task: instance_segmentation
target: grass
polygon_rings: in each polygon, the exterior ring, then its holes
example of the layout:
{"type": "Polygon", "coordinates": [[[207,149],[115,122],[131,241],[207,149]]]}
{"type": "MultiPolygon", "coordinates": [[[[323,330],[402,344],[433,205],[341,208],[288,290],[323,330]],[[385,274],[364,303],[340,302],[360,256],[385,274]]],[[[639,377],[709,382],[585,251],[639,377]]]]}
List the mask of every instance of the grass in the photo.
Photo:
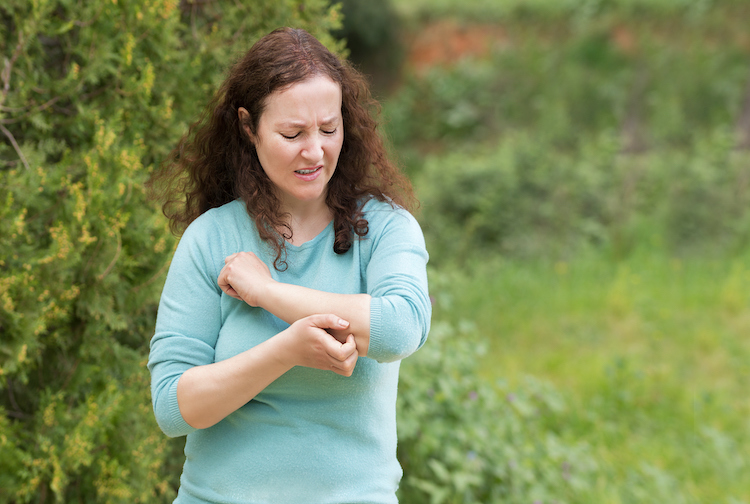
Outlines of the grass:
{"type": "MultiPolygon", "coordinates": [[[[474,327],[465,334],[475,334],[488,348],[478,371],[487,382],[503,381],[521,389],[527,375],[551,384],[564,397],[567,408],[556,429],[568,441],[587,443],[598,464],[596,475],[570,504],[695,503],[750,504],[750,280],[750,252],[727,259],[712,257],[710,252],[677,259],[655,249],[664,238],[618,261],[603,252],[591,252],[564,263],[539,259],[504,259],[492,254],[463,267],[438,265],[432,275],[431,293],[437,298],[434,319],[449,321],[453,327],[474,327]]],[[[622,25],[636,33],[651,34],[653,13],[663,13],[656,32],[679,48],[682,40],[708,40],[723,51],[730,46],[718,34],[739,33],[726,29],[748,5],[730,0],[709,3],[678,0],[590,2],[538,0],[511,0],[496,2],[460,2],[456,0],[393,0],[399,13],[412,21],[411,30],[443,17],[497,24],[510,31],[529,21],[550,19],[552,27],[602,14],[599,28],[614,40],[615,28],[622,25]]],[[[714,240],[704,238],[727,223],[714,200],[704,206],[692,193],[683,191],[691,165],[701,172],[695,195],[719,188],[724,169],[711,161],[715,154],[709,153],[704,164],[680,159],[654,165],[654,170],[676,169],[665,180],[665,197],[683,194],[672,220],[660,230],[667,232],[705,232],[703,239],[695,239],[696,251],[714,240]]],[[[434,130],[439,121],[424,120],[404,123],[403,138],[441,138],[424,151],[437,159],[435,173],[465,170],[473,158],[460,156],[455,164],[446,162],[451,129],[434,130]]],[[[672,122],[667,107],[661,107],[653,131],[659,136],[692,131],[683,120],[672,122]]],[[[581,34],[559,31],[590,49],[600,43],[585,22],[581,34]]],[[[456,142],[467,152],[478,152],[483,139],[472,130],[456,142]]],[[[451,214],[427,202],[421,220],[432,224],[451,214]]],[[[561,103],[567,106],[577,95],[574,81],[569,85],[557,81],[561,103]]],[[[535,138],[556,130],[549,107],[545,121],[536,125],[535,138]]],[[[680,80],[690,90],[701,88],[693,70],[680,80]]],[[[595,177],[608,168],[586,162],[579,167],[595,177]]],[[[462,100],[468,87],[459,71],[454,88],[462,100]]],[[[483,201],[473,211],[486,211],[487,223],[499,218],[483,201]]],[[[438,264],[447,255],[435,238],[434,257],[438,264]]],[[[459,100],[446,91],[436,103],[451,105],[459,100]]],[[[678,117],[690,117],[695,109],[677,104],[678,117]]],[[[655,197],[658,186],[645,184],[643,198],[655,197]]],[[[644,235],[637,225],[632,231],[634,241],[645,244],[644,235]]],[[[418,154],[414,174],[428,166],[418,154]]],[[[719,77],[733,73],[712,72],[711,90],[719,77]]],[[[447,201],[466,196],[447,189],[447,201]]],[[[664,216],[649,213],[644,226],[664,216]]],[[[610,203],[629,210],[618,195],[610,203]]],[[[705,127],[708,115],[697,115],[695,121],[705,127]]],[[[597,107],[586,95],[581,105],[597,107]]],[[[475,248],[474,240],[453,240],[475,248]]],[[[486,165],[507,163],[499,156],[486,165]]],[[[486,101],[491,105],[502,97],[499,93],[486,101]]],[[[473,223],[472,218],[458,221],[460,227],[473,223]]],[[[739,234],[744,225],[727,226],[739,234]]],[[[532,194],[543,205],[549,198],[532,194]]],[[[563,121],[564,131],[578,131],[563,121]]],[[[442,241],[455,239],[442,231],[442,241]]],[[[688,98],[684,104],[703,103],[688,98]]],[[[487,125],[480,120],[476,132],[487,125]]],[[[550,167],[560,169],[558,159],[550,167]]],[[[619,252],[629,253],[629,245],[619,252]]]]}
{"type": "Polygon", "coordinates": [[[675,259],[654,252],[616,261],[601,254],[581,257],[569,263],[494,259],[465,268],[442,272],[432,290],[451,293],[448,302],[439,303],[434,318],[446,318],[455,323],[471,321],[480,337],[488,342],[489,350],[480,368],[484,377],[517,383],[530,374],[553,384],[565,397],[570,408],[568,425],[561,427],[568,437],[589,444],[599,464],[598,479],[592,482],[585,502],[630,503],[659,502],[732,503],[750,502],[750,480],[741,476],[750,473],[750,393],[750,260],[743,258],[731,260],[675,259]]]}

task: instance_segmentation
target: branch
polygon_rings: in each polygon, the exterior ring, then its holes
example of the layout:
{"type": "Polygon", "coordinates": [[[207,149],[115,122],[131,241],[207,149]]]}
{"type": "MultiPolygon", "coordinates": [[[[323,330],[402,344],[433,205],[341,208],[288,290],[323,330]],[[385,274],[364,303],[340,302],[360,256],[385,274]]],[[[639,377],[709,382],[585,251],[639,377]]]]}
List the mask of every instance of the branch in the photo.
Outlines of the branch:
{"type": "Polygon", "coordinates": [[[0,111],[11,112],[23,112],[28,110],[30,106],[18,107],[8,107],[0,105],[0,111]]]}
{"type": "Polygon", "coordinates": [[[118,229],[117,234],[117,247],[116,252],[114,257],[103,273],[99,275],[98,280],[101,281],[107,276],[112,269],[119,258],[122,250],[122,243],[121,234],[118,229]]]}
{"type": "Polygon", "coordinates": [[[8,386],[8,393],[9,401],[14,410],[4,412],[9,416],[20,419],[29,419],[34,417],[24,412],[23,412],[17,403],[12,389],[14,383],[9,379],[7,380],[8,386]]]}
{"type": "Polygon", "coordinates": [[[1,119],[0,124],[12,124],[20,121],[28,117],[35,112],[39,112],[48,108],[53,105],[63,97],[59,96],[53,98],[31,110],[27,111],[24,115],[17,118],[7,119],[1,119]]]}
{"type": "Polygon", "coordinates": [[[18,39],[18,43],[10,60],[6,58],[4,62],[4,67],[1,75],[3,83],[3,91],[2,96],[0,99],[0,105],[3,104],[10,90],[10,80],[12,67],[19,56],[23,45],[23,35],[19,30],[18,39]]]}
{"type": "Polygon", "coordinates": [[[69,372],[60,390],[64,390],[68,388],[67,387],[73,376],[80,362],[80,359],[76,359],[76,360],[72,368],[69,372]]]}
{"type": "Polygon", "coordinates": [[[136,293],[148,286],[158,279],[167,270],[171,263],[171,260],[165,262],[155,274],[145,282],[141,284],[134,286],[131,290],[132,293],[136,293]]]}
{"type": "Polygon", "coordinates": [[[33,418],[32,416],[25,413],[14,411],[10,411],[6,410],[5,413],[6,416],[22,420],[27,420],[33,418]]]}
{"type": "Polygon", "coordinates": [[[11,132],[0,123],[0,131],[2,131],[9,140],[12,145],[16,151],[24,165],[26,169],[30,171],[30,167],[18,144],[15,139],[11,132]]]}

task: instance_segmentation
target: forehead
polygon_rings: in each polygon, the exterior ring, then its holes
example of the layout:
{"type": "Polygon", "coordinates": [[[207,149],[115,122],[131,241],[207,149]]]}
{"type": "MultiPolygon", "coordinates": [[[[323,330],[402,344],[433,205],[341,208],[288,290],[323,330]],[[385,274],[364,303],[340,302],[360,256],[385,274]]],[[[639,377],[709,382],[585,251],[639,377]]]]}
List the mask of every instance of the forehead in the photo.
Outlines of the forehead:
{"type": "Polygon", "coordinates": [[[302,122],[307,123],[311,121],[317,122],[335,119],[341,117],[342,95],[341,86],[326,76],[316,75],[268,95],[266,99],[264,111],[261,116],[261,122],[269,122],[275,124],[287,122],[302,122]]]}

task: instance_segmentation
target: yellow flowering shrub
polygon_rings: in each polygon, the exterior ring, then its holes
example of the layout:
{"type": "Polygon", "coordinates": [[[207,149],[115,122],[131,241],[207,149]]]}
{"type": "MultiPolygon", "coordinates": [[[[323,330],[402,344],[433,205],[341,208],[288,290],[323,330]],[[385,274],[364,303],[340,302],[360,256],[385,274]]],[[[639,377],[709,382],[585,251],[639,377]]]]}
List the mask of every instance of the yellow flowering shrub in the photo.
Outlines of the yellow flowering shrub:
{"type": "Polygon", "coordinates": [[[220,81],[233,57],[247,50],[258,37],[279,26],[290,25],[310,30],[336,51],[342,48],[327,33],[338,26],[337,11],[322,0],[187,1],[153,0],[82,2],[70,0],[4,0],[0,5],[0,503],[55,502],[167,502],[174,494],[179,468],[174,466],[174,451],[182,448],[159,433],[150,409],[149,378],[145,364],[159,296],[167,266],[176,242],[158,208],[147,200],[143,186],[148,175],[185,132],[220,81]]]}

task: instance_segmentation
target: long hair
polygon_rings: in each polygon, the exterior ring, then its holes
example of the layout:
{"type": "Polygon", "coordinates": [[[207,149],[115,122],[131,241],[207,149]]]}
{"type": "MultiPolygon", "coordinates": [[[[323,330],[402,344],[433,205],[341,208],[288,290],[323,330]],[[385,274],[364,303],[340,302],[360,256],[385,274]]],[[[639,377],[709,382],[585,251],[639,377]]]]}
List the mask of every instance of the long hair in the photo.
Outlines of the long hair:
{"type": "Polygon", "coordinates": [[[244,201],[262,239],[272,245],[276,253],[274,264],[275,269],[285,269],[285,242],[293,236],[271,182],[261,166],[254,146],[244,129],[247,125],[254,136],[269,95],[317,75],[324,75],[341,86],[344,139],[337,166],[328,184],[326,202],[333,215],[335,234],[333,250],[340,255],[350,250],[355,235],[362,237],[368,233],[368,224],[360,206],[369,196],[411,209],[415,202],[411,184],[389,158],[373,117],[380,107],[371,96],[365,79],[345,61],[340,60],[305,30],[281,28],[261,38],[231,69],[228,76],[202,114],[146,184],[150,194],[163,202],[162,209],[169,221],[172,232],[178,235],[197,217],[208,210],[239,198],[244,201]],[[248,110],[249,118],[245,124],[241,123],[237,113],[240,106],[248,110]]]}

